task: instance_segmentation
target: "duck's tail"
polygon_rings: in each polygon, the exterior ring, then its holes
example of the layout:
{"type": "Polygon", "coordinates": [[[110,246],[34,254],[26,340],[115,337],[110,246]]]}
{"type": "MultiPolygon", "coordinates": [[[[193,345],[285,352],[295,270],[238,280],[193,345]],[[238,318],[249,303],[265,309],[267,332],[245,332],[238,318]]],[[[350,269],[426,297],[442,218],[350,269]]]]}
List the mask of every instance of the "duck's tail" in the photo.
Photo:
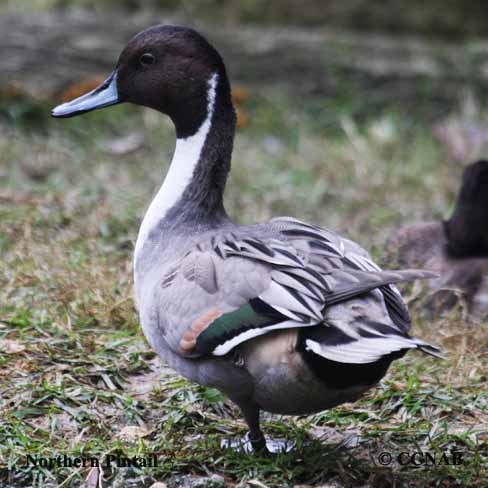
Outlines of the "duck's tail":
{"type": "Polygon", "coordinates": [[[438,347],[428,343],[420,339],[416,338],[412,338],[416,344],[418,349],[427,354],[438,359],[443,359],[443,360],[447,359],[444,351],[438,347]]]}

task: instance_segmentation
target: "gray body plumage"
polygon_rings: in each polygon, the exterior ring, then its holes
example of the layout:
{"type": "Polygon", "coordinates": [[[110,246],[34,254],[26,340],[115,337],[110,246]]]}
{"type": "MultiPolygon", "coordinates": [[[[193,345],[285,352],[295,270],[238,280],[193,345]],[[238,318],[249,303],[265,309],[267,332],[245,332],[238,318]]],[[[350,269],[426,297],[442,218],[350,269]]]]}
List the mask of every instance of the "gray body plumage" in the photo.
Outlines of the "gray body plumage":
{"type": "Polygon", "coordinates": [[[148,240],[136,266],[136,294],[144,333],[159,355],[184,376],[199,383],[219,388],[230,397],[245,396],[266,410],[286,414],[304,414],[322,410],[356,398],[372,385],[361,384],[345,389],[332,389],[315,376],[297,348],[298,328],[318,325],[336,328],[351,340],[342,346],[320,344],[326,355],[344,362],[371,362],[396,350],[430,346],[421,341],[407,337],[408,317],[402,298],[390,283],[428,276],[420,271],[382,272],[372,261],[367,253],[356,244],[332,232],[307,225],[290,218],[281,218],[260,225],[238,226],[228,221],[216,228],[185,228],[165,234],[163,228],[159,239],[148,240]],[[215,308],[227,313],[237,309],[255,297],[262,297],[267,303],[283,312],[289,299],[288,320],[274,325],[279,328],[237,343],[221,357],[209,354],[202,358],[191,354],[181,354],[179,344],[184,333],[197,318],[215,308]],[[386,330],[369,340],[374,342],[361,351],[362,331],[370,331],[372,322],[382,324],[386,330]],[[307,269],[313,281],[309,289],[303,288],[302,282],[286,281],[289,276],[307,277],[307,269]],[[395,322],[388,310],[388,300],[391,308],[404,311],[403,320],[395,322]],[[307,301],[312,304],[309,309],[288,293],[289,288],[307,301]],[[264,251],[274,247],[287,253],[270,255],[264,251]],[[247,242],[262,244],[263,250],[252,247],[247,242]],[[388,287],[390,293],[384,295],[378,285],[388,287]],[[337,295],[340,301],[328,307],[337,295]],[[319,247],[317,243],[327,244],[330,248],[319,247]],[[325,284],[320,290],[320,276],[325,284]],[[352,297],[341,300],[343,294],[352,297]]]}

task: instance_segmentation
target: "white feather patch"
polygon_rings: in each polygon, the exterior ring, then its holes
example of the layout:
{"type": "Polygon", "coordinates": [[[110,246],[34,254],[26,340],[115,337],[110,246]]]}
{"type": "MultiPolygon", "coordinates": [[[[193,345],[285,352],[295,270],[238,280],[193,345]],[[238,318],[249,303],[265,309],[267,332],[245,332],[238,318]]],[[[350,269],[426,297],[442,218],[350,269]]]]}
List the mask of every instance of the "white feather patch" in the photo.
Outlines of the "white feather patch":
{"type": "Polygon", "coordinates": [[[378,360],[383,356],[402,349],[408,349],[417,348],[416,342],[412,340],[398,336],[385,336],[382,338],[362,338],[356,341],[334,346],[319,343],[310,339],[306,339],[306,349],[311,351],[327,359],[341,363],[356,364],[365,364],[374,362],[378,360]]]}
{"type": "Polygon", "coordinates": [[[250,329],[226,341],[222,344],[216,347],[212,353],[214,355],[219,356],[224,355],[241,343],[250,339],[260,336],[269,332],[269,331],[276,330],[302,327],[304,323],[298,323],[295,321],[289,320],[291,321],[286,321],[266,327],[250,329]]]}
{"type": "Polygon", "coordinates": [[[310,283],[308,287],[303,284],[300,281],[298,277],[293,276],[293,274],[276,270],[271,271],[271,277],[273,281],[277,282],[291,288],[296,289],[299,293],[303,294],[320,301],[323,302],[323,297],[313,284],[310,283]]]}
{"type": "Polygon", "coordinates": [[[278,307],[305,315],[314,318],[319,321],[322,320],[321,310],[324,304],[308,297],[301,295],[304,301],[309,305],[310,309],[304,305],[292,295],[282,286],[278,283],[271,281],[269,287],[258,297],[273,307],[278,307]]]}
{"type": "Polygon", "coordinates": [[[177,139],[175,150],[170,167],[161,187],[148,208],[141,225],[135,247],[134,270],[136,265],[140,251],[150,232],[164,217],[168,210],[175,205],[192,179],[193,173],[197,165],[211,125],[214,108],[218,76],[215,72],[208,81],[207,102],[207,117],[195,134],[187,138],[177,139]]]}

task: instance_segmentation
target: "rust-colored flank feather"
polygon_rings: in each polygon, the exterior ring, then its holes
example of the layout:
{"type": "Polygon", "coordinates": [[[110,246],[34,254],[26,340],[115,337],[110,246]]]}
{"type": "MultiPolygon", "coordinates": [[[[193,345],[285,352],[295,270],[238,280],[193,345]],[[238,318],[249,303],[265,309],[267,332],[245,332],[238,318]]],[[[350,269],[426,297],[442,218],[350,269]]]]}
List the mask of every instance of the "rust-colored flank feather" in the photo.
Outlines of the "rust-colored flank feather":
{"type": "Polygon", "coordinates": [[[194,347],[195,347],[198,336],[212,323],[224,313],[220,310],[215,308],[208,311],[193,322],[190,327],[183,335],[179,345],[182,352],[187,353],[191,352],[194,347]]]}

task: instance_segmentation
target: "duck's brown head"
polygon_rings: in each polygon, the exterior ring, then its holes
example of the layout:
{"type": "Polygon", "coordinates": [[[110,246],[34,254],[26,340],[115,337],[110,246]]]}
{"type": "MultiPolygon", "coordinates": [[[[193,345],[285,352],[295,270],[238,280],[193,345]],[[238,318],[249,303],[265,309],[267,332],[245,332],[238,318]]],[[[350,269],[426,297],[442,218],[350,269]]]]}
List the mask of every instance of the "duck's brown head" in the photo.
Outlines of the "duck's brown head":
{"type": "Polygon", "coordinates": [[[196,132],[206,118],[208,101],[207,97],[209,81],[214,77],[218,80],[216,86],[217,97],[221,103],[231,103],[229,86],[223,61],[217,51],[207,41],[204,37],[192,29],[178,26],[161,25],[148,28],[131,39],[120,55],[114,70],[103,84],[94,90],[76,99],[56,107],[51,114],[56,117],[70,117],[108,106],[124,102],[128,102],[153,108],[170,116],[176,127],[178,137],[188,137],[196,132]]]}
{"type": "Polygon", "coordinates": [[[455,209],[450,219],[444,222],[444,228],[448,242],[448,252],[453,256],[457,257],[480,256],[488,256],[488,161],[481,160],[467,166],[464,171],[462,185],[458,195],[455,209]]]}

